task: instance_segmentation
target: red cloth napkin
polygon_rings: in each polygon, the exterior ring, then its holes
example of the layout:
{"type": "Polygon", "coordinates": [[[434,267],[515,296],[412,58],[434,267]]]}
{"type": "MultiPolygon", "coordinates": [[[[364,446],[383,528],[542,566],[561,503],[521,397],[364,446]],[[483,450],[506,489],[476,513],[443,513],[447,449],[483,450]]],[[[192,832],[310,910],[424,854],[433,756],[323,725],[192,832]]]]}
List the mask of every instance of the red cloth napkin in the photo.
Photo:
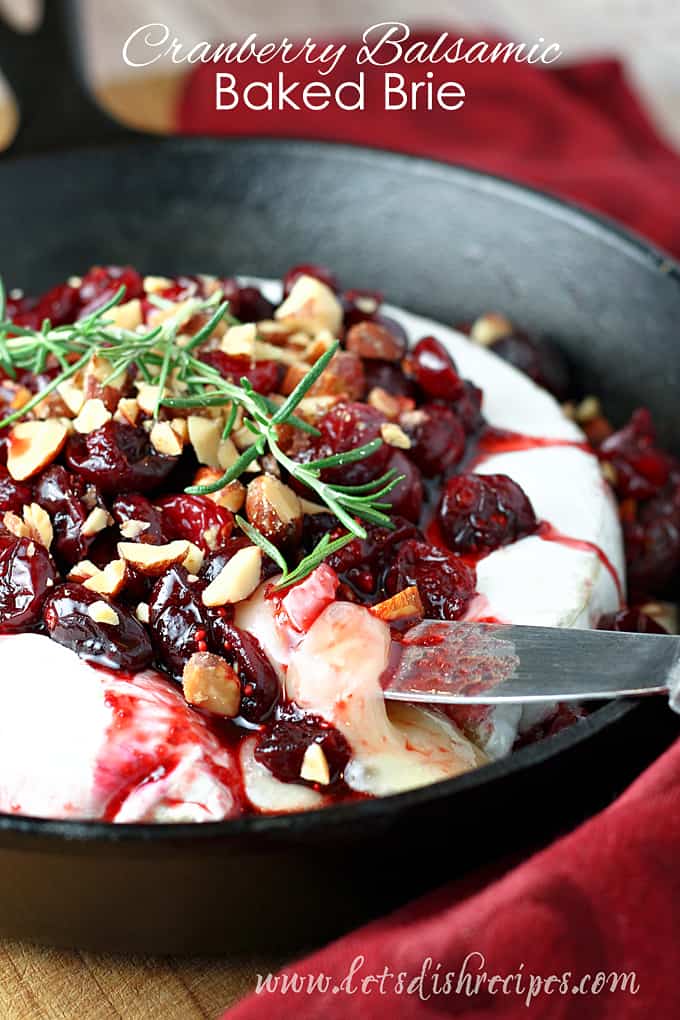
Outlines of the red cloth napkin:
{"type": "Polygon", "coordinates": [[[548,1020],[669,1020],[680,1016],[678,915],[680,907],[680,740],[608,809],[482,891],[461,900],[469,891],[467,883],[453,884],[359,930],[282,971],[281,975],[328,975],[341,992],[256,993],[227,1013],[228,1020],[263,1020],[270,1017],[290,1017],[299,1020],[396,1020],[433,1020],[440,1017],[515,1020],[526,1016],[548,1020]],[[421,975],[428,957],[432,962],[421,986],[416,983],[411,994],[395,992],[396,978],[386,979],[384,996],[377,981],[369,983],[370,993],[361,993],[361,981],[370,975],[406,972],[405,984],[421,975]],[[629,975],[627,989],[592,991],[597,972],[629,975]],[[483,971],[501,979],[521,973],[523,990],[517,993],[517,979],[509,981],[505,995],[498,979],[491,988],[487,980],[474,995],[474,979],[483,971]],[[446,971],[455,972],[450,994],[433,994],[433,974],[440,963],[440,988],[446,971]],[[554,975],[548,993],[544,982],[554,975]],[[573,992],[583,982],[584,994],[573,992]],[[352,966],[358,967],[349,987],[352,966]]]}
{"type": "MultiPolygon", "coordinates": [[[[284,975],[327,976],[331,987],[325,992],[271,991],[255,994],[228,1013],[230,1020],[263,1020],[268,1017],[321,1018],[398,1018],[475,1017],[608,1018],[623,1020],[680,1017],[679,945],[676,917],[680,910],[680,742],[638,780],[618,802],[570,835],[490,885],[484,875],[453,884],[344,938],[280,973],[284,975]],[[626,989],[593,991],[597,972],[627,976],[626,989]],[[447,971],[454,972],[450,994],[434,994],[435,976],[441,989],[447,971]],[[396,990],[400,971],[413,983],[411,993],[396,990]],[[468,994],[481,971],[488,975],[476,994],[468,994]],[[361,993],[362,979],[371,978],[369,995],[361,993]],[[584,995],[572,992],[583,981],[584,995]]],[[[380,87],[366,89],[373,100],[365,112],[215,112],[215,67],[202,67],[188,80],[177,115],[182,133],[312,137],[369,144],[472,165],[538,186],[605,212],[680,256],[680,159],[660,138],[615,61],[601,61],[555,70],[539,70],[523,65],[458,65],[445,76],[462,80],[468,99],[460,112],[384,113],[380,87]]],[[[273,78],[282,66],[257,67],[239,66],[238,83],[273,78]]],[[[351,54],[327,80],[333,87],[353,71],[351,54]]],[[[288,79],[312,80],[315,71],[297,63],[287,69],[288,79]]],[[[426,68],[398,67],[410,82],[422,76],[426,68]]]]}
{"type": "MultiPolygon", "coordinates": [[[[436,80],[460,80],[468,97],[459,111],[397,112],[384,113],[380,69],[368,67],[367,110],[348,113],[333,107],[324,112],[253,112],[241,106],[233,112],[215,111],[215,70],[235,72],[241,89],[252,80],[272,80],[284,69],[289,81],[316,81],[314,67],[305,64],[237,65],[202,66],[188,81],[178,108],[178,130],[183,133],[218,135],[261,135],[315,138],[362,143],[467,164],[528,183],[595,208],[629,225],[680,257],[680,158],[661,139],[615,61],[597,61],[550,71],[522,64],[460,64],[435,69],[436,80]]],[[[335,72],[324,79],[332,88],[356,74],[354,44],[335,72]]],[[[423,79],[427,66],[410,65],[390,68],[412,81],[423,79]]],[[[425,34],[421,38],[432,43],[437,34],[425,34]]]]}

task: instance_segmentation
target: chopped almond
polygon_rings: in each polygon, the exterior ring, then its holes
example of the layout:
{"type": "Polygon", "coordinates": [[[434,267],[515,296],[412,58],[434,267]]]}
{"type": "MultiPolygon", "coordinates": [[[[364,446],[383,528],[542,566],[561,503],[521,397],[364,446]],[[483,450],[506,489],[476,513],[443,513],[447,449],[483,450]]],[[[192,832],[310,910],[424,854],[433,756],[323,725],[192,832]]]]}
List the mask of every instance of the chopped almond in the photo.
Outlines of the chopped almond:
{"type": "Polygon", "coordinates": [[[113,417],[101,398],[91,398],[86,400],[78,416],[73,421],[73,426],[76,431],[82,434],[88,434],[103,426],[113,417]]]}
{"type": "Polygon", "coordinates": [[[99,572],[99,568],[91,561],[87,560],[83,560],[74,565],[68,573],[68,579],[79,583],[83,583],[90,578],[95,576],[99,572]]]}
{"type": "Polygon", "coordinates": [[[81,581],[85,588],[109,597],[116,597],[122,590],[127,580],[128,575],[125,560],[118,559],[110,562],[102,569],[95,568],[95,572],[81,581]]]}
{"type": "Polygon", "coordinates": [[[193,654],[184,667],[182,682],[185,697],[188,703],[225,717],[234,718],[239,714],[241,696],[240,681],[235,671],[224,658],[207,652],[198,652],[193,654]]]}
{"type": "Polygon", "coordinates": [[[253,357],[255,352],[255,344],[257,336],[257,326],[253,323],[248,323],[230,326],[221,340],[219,345],[221,350],[230,355],[253,357]]]}
{"type": "Polygon", "coordinates": [[[314,742],[308,746],[304,755],[300,772],[300,777],[304,780],[326,786],[330,784],[330,771],[327,759],[324,753],[323,749],[319,743],[314,742]]]}
{"type": "MultiPolygon", "coordinates": [[[[244,505],[246,494],[245,486],[239,480],[234,480],[213,493],[208,493],[207,497],[219,505],[228,509],[236,514],[244,505]]],[[[219,480],[223,474],[222,470],[217,470],[207,467],[201,467],[193,479],[193,485],[208,485],[219,480]]]]}
{"type": "Polygon", "coordinates": [[[51,519],[48,513],[37,503],[33,503],[28,506],[24,506],[23,511],[24,522],[29,532],[28,537],[42,545],[47,549],[50,549],[53,539],[53,527],[51,519]]]}
{"type": "Polygon", "coordinates": [[[368,395],[367,402],[378,410],[389,419],[396,419],[399,415],[401,410],[401,406],[399,401],[396,397],[379,387],[374,387],[368,395]]]}
{"type": "Polygon", "coordinates": [[[205,556],[204,552],[196,545],[189,541],[188,544],[189,548],[187,554],[181,564],[188,570],[190,574],[197,574],[200,570],[203,564],[205,556]]]}
{"type": "Polygon", "coordinates": [[[293,490],[273,475],[263,473],[248,484],[246,500],[246,511],[249,521],[270,541],[279,547],[299,539],[302,531],[302,520],[303,516],[299,498],[293,490]]]}
{"type": "Polygon", "coordinates": [[[417,616],[424,617],[424,609],[417,586],[410,586],[372,607],[370,611],[376,616],[386,622],[390,622],[417,616]]]}
{"type": "Polygon", "coordinates": [[[64,423],[55,419],[50,419],[45,421],[30,421],[22,422],[14,426],[9,435],[7,469],[14,480],[23,481],[37,474],[50,464],[60,453],[66,441],[68,429],[64,423]]]}
{"type": "Polygon", "coordinates": [[[503,315],[491,312],[481,316],[473,323],[470,333],[471,340],[482,346],[491,346],[500,338],[511,335],[513,331],[512,323],[503,315]]]}
{"type": "Polygon", "coordinates": [[[228,604],[234,604],[248,598],[260,584],[262,551],[258,546],[247,546],[237,551],[226,564],[217,576],[204,590],[202,596],[203,604],[208,607],[218,607],[228,604]]]}
{"type": "Polygon", "coordinates": [[[118,328],[129,330],[134,330],[143,322],[142,308],[140,300],[136,298],[125,303],[112,307],[106,314],[118,328]]]}
{"type": "Polygon", "coordinates": [[[171,279],[161,276],[157,276],[149,275],[144,278],[143,285],[145,293],[150,294],[154,294],[167,289],[172,286],[173,282],[171,279]]]}
{"type": "Polygon", "coordinates": [[[577,406],[575,410],[575,421],[581,425],[585,425],[602,416],[602,410],[599,399],[594,396],[588,396],[581,401],[577,406]]]}
{"type": "Polygon", "coordinates": [[[17,538],[28,538],[30,533],[28,527],[22,518],[12,511],[6,511],[3,516],[2,522],[5,529],[17,538]]]}
{"type": "Polygon", "coordinates": [[[82,409],[85,402],[85,394],[84,390],[69,379],[61,383],[57,388],[57,392],[71,414],[78,415],[82,409]]]}
{"type": "Polygon", "coordinates": [[[148,624],[150,620],[150,608],[148,603],[141,602],[136,606],[135,614],[137,618],[141,623],[148,624]]]}
{"type": "Polygon", "coordinates": [[[95,507],[90,513],[82,526],[81,534],[86,537],[90,537],[106,529],[112,523],[112,519],[106,510],[100,507],[95,507]]]}
{"type": "Polygon", "coordinates": [[[287,298],[275,312],[275,319],[303,330],[313,336],[323,329],[329,330],[334,336],[338,334],[342,325],[343,315],[342,307],[336,295],[328,286],[312,276],[302,275],[296,281],[287,298]]]}
{"type": "Polygon", "coordinates": [[[329,512],[327,507],[302,498],[299,500],[301,509],[304,515],[309,515],[311,516],[329,512]]]}
{"type": "Polygon", "coordinates": [[[281,393],[286,396],[290,395],[305,376],[309,370],[305,363],[299,362],[289,366],[281,384],[280,389],[281,393]]]}
{"type": "Polygon", "coordinates": [[[193,448],[199,463],[211,468],[216,468],[220,466],[218,456],[223,428],[223,422],[219,419],[212,419],[196,415],[190,415],[187,420],[189,440],[193,448]]]}
{"type": "Polygon", "coordinates": [[[113,607],[104,601],[98,601],[91,604],[88,608],[88,614],[94,622],[115,626],[118,625],[120,621],[117,613],[113,607]]]}
{"type": "Polygon", "coordinates": [[[159,576],[172,566],[183,563],[190,551],[190,543],[185,540],[178,540],[162,545],[155,545],[130,542],[124,542],[118,543],[118,554],[139,572],[151,576],[159,576]]]}
{"type": "Polygon", "coordinates": [[[139,520],[131,519],[122,523],[119,529],[122,536],[126,539],[132,541],[137,541],[150,527],[150,523],[139,520]]]}
{"type": "Polygon", "coordinates": [[[165,421],[155,423],[150,433],[150,440],[155,450],[159,453],[168,456],[177,456],[181,455],[183,448],[183,444],[181,440],[173,429],[170,423],[165,421]]]}
{"type": "MultiPolygon", "coordinates": [[[[137,383],[137,402],[141,410],[146,414],[151,415],[155,414],[161,394],[159,386],[150,384],[143,382],[137,383]]],[[[164,391],[163,396],[168,396],[167,387],[164,391]]]]}
{"type": "Polygon", "coordinates": [[[125,424],[136,425],[141,410],[138,401],[133,398],[121,398],[118,403],[116,411],[114,415],[115,420],[119,421],[125,424]]]}
{"type": "Polygon", "coordinates": [[[381,435],[385,443],[390,446],[400,449],[410,449],[412,444],[410,439],[398,424],[392,422],[381,425],[381,435]]]}

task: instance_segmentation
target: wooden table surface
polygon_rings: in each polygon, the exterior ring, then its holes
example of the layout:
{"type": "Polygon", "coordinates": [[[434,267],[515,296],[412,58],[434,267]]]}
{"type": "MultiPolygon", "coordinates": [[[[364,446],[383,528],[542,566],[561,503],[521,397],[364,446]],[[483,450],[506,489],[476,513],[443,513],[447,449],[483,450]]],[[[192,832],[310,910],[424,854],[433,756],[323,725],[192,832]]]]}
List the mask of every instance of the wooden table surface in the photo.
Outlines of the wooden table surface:
{"type": "MultiPolygon", "coordinates": [[[[256,974],[276,970],[283,961],[279,958],[242,959],[235,962],[225,958],[166,958],[124,957],[45,948],[8,940],[0,942],[0,1019],[5,1020],[204,1020],[218,1017],[225,1008],[249,992],[255,986],[256,974]]],[[[101,90],[100,97],[117,116],[136,126],[163,133],[172,130],[172,111],[182,81],[178,77],[145,78],[142,88],[136,81],[116,83],[101,90]]],[[[8,107],[0,107],[0,148],[4,147],[14,132],[15,112],[8,107]]]]}

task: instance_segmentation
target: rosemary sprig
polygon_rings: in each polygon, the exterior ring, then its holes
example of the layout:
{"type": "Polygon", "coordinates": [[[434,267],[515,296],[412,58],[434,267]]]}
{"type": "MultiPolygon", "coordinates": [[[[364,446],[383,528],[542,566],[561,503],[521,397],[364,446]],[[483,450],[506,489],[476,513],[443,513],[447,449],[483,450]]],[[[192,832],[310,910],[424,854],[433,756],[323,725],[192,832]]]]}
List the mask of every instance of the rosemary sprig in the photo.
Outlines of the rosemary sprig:
{"type": "MultiPolygon", "coordinates": [[[[326,534],[311,553],[291,569],[283,556],[256,528],[239,518],[240,528],[278,564],[282,572],[280,587],[285,587],[304,577],[327,556],[356,537],[365,538],[367,533],[363,522],[391,528],[388,503],[383,499],[401,479],[391,470],[376,480],[362,485],[335,485],[321,479],[324,469],[356,463],[371,455],[383,444],[380,438],[345,452],[303,463],[293,460],[281,449],[278,429],[285,424],[315,436],[319,431],[295,413],[340,346],[336,341],[316,362],[281,405],[255,391],[247,378],[232,383],[196,354],[222,320],[235,323],[219,290],[206,299],[196,297],[185,300],[156,327],[146,331],[120,328],[109,313],[125,298],[124,286],[103,306],[76,323],[55,327],[47,320],[39,332],[15,325],[7,318],[5,290],[0,279],[0,364],[8,375],[15,375],[17,369],[40,374],[52,358],[61,370],[42,391],[0,422],[0,428],[7,427],[26,415],[50,393],[77,374],[93,358],[102,356],[112,365],[105,385],[133,370],[146,382],[159,388],[155,417],[165,408],[188,408],[225,407],[226,419],[222,436],[228,437],[234,429],[239,411],[243,414],[243,426],[252,433],[253,443],[242,451],[236,462],[213,483],[188,487],[187,493],[205,495],[215,492],[240,476],[255,460],[268,452],[286,473],[311,490],[346,529],[346,534],[333,541],[326,534]],[[190,338],[182,334],[183,326],[198,314],[207,316],[205,324],[190,338]]],[[[160,303],[166,313],[173,304],[160,303]]]]}

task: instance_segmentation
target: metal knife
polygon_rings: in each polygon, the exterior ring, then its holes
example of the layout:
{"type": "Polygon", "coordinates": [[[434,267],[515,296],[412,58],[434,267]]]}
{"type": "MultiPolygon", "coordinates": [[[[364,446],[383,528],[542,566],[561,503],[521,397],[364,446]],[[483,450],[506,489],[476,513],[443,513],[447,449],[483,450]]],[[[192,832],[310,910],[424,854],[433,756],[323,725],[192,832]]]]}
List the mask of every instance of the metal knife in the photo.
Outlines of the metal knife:
{"type": "Polygon", "coordinates": [[[394,641],[389,665],[382,677],[385,698],[435,703],[498,704],[506,702],[543,702],[578,701],[664,693],[670,696],[671,706],[680,712],[680,636],[671,635],[627,633],[607,631],[426,620],[410,629],[401,640],[394,641]]]}

